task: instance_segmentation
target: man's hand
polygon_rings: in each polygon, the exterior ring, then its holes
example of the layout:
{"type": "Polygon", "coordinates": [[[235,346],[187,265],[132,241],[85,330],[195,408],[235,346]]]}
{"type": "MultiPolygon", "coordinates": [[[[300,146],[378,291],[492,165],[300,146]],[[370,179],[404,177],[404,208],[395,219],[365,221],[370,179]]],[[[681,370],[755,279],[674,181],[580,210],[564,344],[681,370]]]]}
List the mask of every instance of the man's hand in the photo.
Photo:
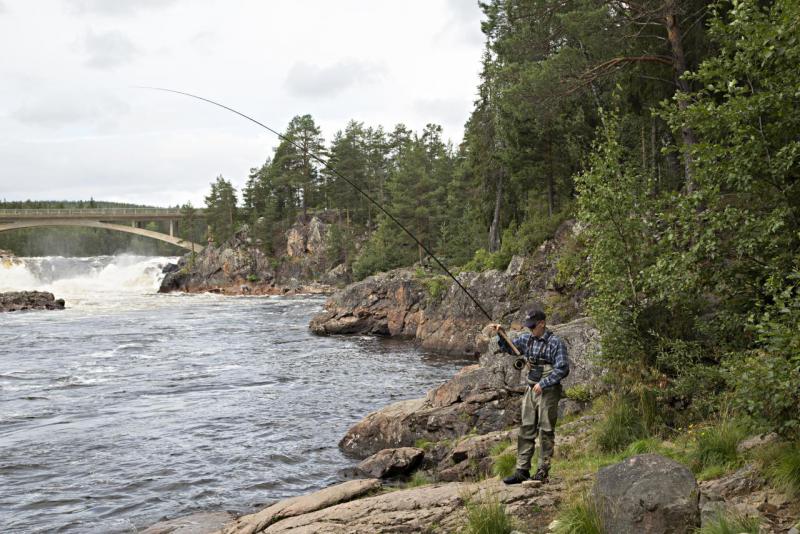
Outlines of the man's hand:
{"type": "Polygon", "coordinates": [[[533,388],[534,393],[538,395],[542,393],[542,389],[538,382],[533,386],[532,390],[533,388]]]}
{"type": "Polygon", "coordinates": [[[497,323],[492,323],[488,325],[488,327],[494,335],[500,334],[499,333],[499,331],[502,330],[502,325],[497,323]]]}

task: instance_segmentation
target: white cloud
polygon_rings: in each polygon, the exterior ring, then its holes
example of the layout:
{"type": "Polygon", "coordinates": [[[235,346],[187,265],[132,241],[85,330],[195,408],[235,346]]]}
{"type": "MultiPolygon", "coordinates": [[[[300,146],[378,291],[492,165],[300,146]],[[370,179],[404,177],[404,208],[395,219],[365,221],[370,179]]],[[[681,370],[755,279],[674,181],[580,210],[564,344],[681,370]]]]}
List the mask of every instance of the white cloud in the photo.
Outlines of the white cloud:
{"type": "Polygon", "coordinates": [[[133,14],[140,10],[151,8],[160,8],[175,4],[177,0],[66,0],[67,6],[70,12],[80,15],[89,14],[93,14],[111,16],[123,16],[133,14]]]}
{"type": "Polygon", "coordinates": [[[464,112],[465,109],[469,109],[470,101],[459,98],[445,98],[425,98],[415,100],[414,105],[415,109],[425,116],[430,117],[430,122],[442,124],[456,124],[460,121],[465,122],[466,118],[464,112]]]}
{"type": "Polygon", "coordinates": [[[344,91],[352,86],[371,83],[379,80],[383,74],[385,69],[380,65],[350,59],[327,66],[320,66],[302,62],[295,63],[289,70],[286,83],[291,92],[296,95],[314,97],[333,96],[344,91]]]}
{"type": "Polygon", "coordinates": [[[100,33],[95,33],[90,30],[86,35],[83,43],[85,51],[88,55],[86,62],[89,67],[100,69],[111,69],[131,62],[140,53],[136,46],[122,32],[116,31],[111,31],[100,33]]]}
{"type": "Polygon", "coordinates": [[[115,122],[119,116],[128,112],[129,106],[120,100],[115,98],[90,92],[83,94],[71,92],[45,95],[22,105],[11,112],[10,116],[20,122],[31,126],[52,127],[58,127],[82,125],[90,125],[106,127],[110,124],[115,122]]]}

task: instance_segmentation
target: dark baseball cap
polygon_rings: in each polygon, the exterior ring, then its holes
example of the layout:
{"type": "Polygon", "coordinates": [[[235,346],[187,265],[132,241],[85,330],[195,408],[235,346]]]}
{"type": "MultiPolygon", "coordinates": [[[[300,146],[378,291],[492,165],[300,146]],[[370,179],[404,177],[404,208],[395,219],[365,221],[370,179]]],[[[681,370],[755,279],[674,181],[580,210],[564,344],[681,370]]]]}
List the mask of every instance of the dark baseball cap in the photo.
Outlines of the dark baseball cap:
{"type": "Polygon", "coordinates": [[[546,319],[546,315],[543,309],[539,306],[535,306],[530,309],[526,314],[523,325],[528,328],[532,328],[539,322],[546,319]]]}

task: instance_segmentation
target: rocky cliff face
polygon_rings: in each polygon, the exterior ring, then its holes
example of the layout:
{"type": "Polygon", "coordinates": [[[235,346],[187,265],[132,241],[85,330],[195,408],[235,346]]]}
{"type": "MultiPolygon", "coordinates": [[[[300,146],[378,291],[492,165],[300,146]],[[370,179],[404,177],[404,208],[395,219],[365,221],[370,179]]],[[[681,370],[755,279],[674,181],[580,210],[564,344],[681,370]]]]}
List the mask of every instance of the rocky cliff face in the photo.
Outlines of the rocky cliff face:
{"type": "Polygon", "coordinates": [[[313,215],[308,221],[300,217],[285,234],[285,248],[280,256],[267,256],[250,235],[249,228],[244,227],[228,240],[218,245],[210,244],[192,259],[191,253],[181,258],[177,265],[168,266],[160,291],[203,292],[207,291],[240,294],[322,293],[333,291],[335,287],[349,281],[349,270],[341,265],[333,266],[327,254],[327,242],[330,224],[313,215]]]}
{"type": "MultiPolygon", "coordinates": [[[[310,329],[317,334],[374,334],[403,337],[418,340],[424,348],[448,353],[477,355],[485,348],[486,339],[480,335],[482,329],[489,321],[466,294],[449,278],[419,268],[397,270],[376,275],[349,286],[330,297],[323,312],[312,319],[310,329]]],[[[460,273],[458,279],[493,318],[506,324],[518,322],[522,319],[530,302],[539,301],[544,303],[549,315],[548,324],[558,324],[578,316],[584,295],[557,284],[557,264],[567,244],[575,239],[575,224],[567,223],[559,229],[554,239],[545,243],[529,258],[515,257],[505,271],[490,270],[482,273],[460,273]]]]}

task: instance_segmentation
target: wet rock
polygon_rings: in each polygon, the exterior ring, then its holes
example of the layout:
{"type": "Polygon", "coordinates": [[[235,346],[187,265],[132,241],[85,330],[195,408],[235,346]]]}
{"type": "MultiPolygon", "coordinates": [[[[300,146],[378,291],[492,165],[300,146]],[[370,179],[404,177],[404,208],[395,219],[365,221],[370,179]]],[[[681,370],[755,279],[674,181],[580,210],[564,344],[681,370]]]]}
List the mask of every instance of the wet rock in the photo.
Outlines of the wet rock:
{"type": "Polygon", "coordinates": [[[22,291],[20,292],[14,292],[0,293],[0,312],[28,311],[29,310],[63,310],[66,302],[62,299],[56,299],[52,293],[36,291],[22,291]]]}
{"type": "Polygon", "coordinates": [[[171,520],[160,522],[140,532],[140,534],[211,534],[218,531],[228,523],[234,519],[233,515],[227,512],[202,512],[171,520]]]}
{"type": "Polygon", "coordinates": [[[422,449],[411,447],[403,447],[394,449],[385,449],[378,452],[364,460],[357,466],[357,470],[367,476],[374,478],[388,478],[407,475],[413,472],[420,464],[425,454],[422,449]]]}
{"type": "Polygon", "coordinates": [[[270,506],[254,514],[246,515],[227,525],[222,530],[222,534],[254,534],[258,532],[277,532],[283,530],[271,528],[277,523],[298,516],[304,516],[316,511],[321,510],[355,499],[379,488],[381,484],[379,480],[373,479],[350,481],[318,491],[314,493],[284,500],[270,506]]]}
{"type": "Polygon", "coordinates": [[[591,495],[601,512],[603,523],[608,531],[620,534],[637,534],[643,532],[654,534],[667,533],[680,534],[693,532],[699,524],[698,489],[695,478],[687,468],[670,459],[654,454],[646,454],[632,457],[622,462],[602,469],[598,473],[591,495]]]}

